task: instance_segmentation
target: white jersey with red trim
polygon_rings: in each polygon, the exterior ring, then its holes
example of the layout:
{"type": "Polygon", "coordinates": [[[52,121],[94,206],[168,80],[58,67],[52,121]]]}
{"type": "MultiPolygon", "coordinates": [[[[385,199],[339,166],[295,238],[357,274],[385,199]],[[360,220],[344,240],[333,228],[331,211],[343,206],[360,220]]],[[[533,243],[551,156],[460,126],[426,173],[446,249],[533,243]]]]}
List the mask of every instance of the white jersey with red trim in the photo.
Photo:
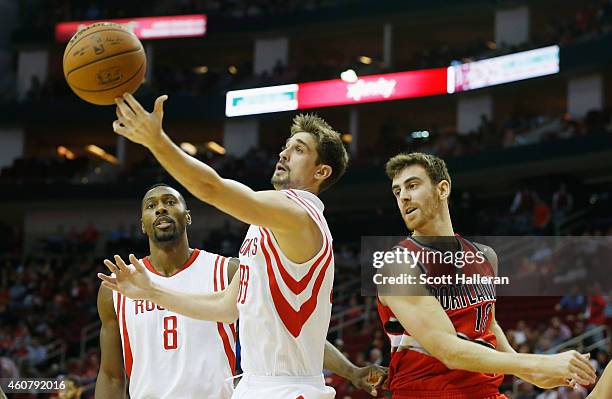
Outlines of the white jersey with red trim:
{"type": "MultiPolygon", "coordinates": [[[[167,310],[149,301],[131,299],[114,292],[113,298],[120,329],[125,370],[129,380],[129,391],[131,399],[154,399],[230,398],[233,391],[232,377],[234,372],[236,331],[234,325],[193,319],[167,310]]],[[[152,280],[161,286],[187,293],[208,293],[224,289],[228,284],[228,258],[195,249],[187,263],[169,278],[157,273],[145,256],[143,261],[152,280]]]]}
{"type": "Polygon", "coordinates": [[[300,264],[289,261],[279,246],[270,230],[259,226],[251,225],[240,248],[240,286],[238,298],[239,320],[239,333],[241,348],[241,366],[245,373],[257,376],[316,376],[322,374],[324,349],[331,313],[331,297],[334,273],[334,260],[331,235],[323,214],[324,206],[318,197],[311,193],[299,190],[281,190],[285,195],[305,209],[320,228],[323,238],[322,248],[310,261],[300,264]]]}

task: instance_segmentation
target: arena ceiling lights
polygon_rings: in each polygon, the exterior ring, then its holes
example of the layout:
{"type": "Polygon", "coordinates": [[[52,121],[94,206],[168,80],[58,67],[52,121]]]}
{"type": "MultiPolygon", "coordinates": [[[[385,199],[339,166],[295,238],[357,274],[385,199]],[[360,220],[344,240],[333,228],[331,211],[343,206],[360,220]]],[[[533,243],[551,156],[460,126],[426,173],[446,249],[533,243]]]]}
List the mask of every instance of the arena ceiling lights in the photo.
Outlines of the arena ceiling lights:
{"type": "Polygon", "coordinates": [[[454,93],[558,73],[559,69],[559,46],[550,46],[543,48],[442,68],[376,75],[362,76],[354,83],[346,82],[341,79],[229,91],[226,96],[226,116],[231,117],[275,112],[393,100],[454,93]]]}
{"type": "Polygon", "coordinates": [[[203,36],[206,34],[207,22],[207,16],[203,14],[151,17],[102,20],[77,21],[58,23],[55,28],[55,38],[58,43],[67,43],[73,35],[80,29],[89,25],[100,22],[111,22],[124,25],[134,32],[139,39],[159,39],[203,36]]]}

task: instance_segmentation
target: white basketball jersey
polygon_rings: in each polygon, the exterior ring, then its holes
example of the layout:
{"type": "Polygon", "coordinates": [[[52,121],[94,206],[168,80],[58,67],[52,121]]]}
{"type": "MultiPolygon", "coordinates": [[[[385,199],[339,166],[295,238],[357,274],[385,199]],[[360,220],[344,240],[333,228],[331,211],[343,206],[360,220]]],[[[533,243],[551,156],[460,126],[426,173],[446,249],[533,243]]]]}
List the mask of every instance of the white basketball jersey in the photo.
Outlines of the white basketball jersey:
{"type": "Polygon", "coordinates": [[[281,190],[286,196],[305,209],[320,228],[323,238],[322,249],[309,261],[300,265],[289,261],[280,248],[269,228],[251,225],[240,250],[240,286],[238,298],[239,320],[239,333],[241,348],[241,365],[244,372],[252,375],[269,376],[314,376],[322,374],[324,349],[331,313],[331,297],[334,273],[334,259],[332,247],[332,238],[323,214],[324,206],[318,197],[311,193],[299,190],[281,190]]]}
{"type": "MultiPolygon", "coordinates": [[[[129,391],[131,399],[161,399],[230,398],[233,391],[232,382],[227,380],[234,374],[236,331],[234,325],[194,319],[171,312],[149,301],[133,300],[115,292],[113,296],[121,334],[125,370],[129,380],[129,391]]],[[[146,257],[142,260],[152,280],[161,286],[187,293],[209,293],[224,289],[228,284],[228,258],[195,249],[190,259],[173,276],[166,277],[156,272],[146,257]]]]}

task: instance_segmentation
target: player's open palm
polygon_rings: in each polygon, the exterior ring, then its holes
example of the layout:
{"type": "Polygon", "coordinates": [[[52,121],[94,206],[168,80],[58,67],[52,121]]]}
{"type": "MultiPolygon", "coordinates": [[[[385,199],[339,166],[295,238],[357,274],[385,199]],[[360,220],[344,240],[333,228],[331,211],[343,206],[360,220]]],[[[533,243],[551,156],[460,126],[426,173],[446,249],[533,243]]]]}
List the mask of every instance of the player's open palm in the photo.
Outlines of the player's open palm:
{"type": "Polygon", "coordinates": [[[131,265],[127,265],[119,255],[114,256],[115,263],[105,258],[104,263],[107,267],[114,275],[108,276],[102,273],[97,274],[102,281],[102,285],[108,288],[118,292],[132,299],[150,299],[153,289],[153,284],[141,261],[136,258],[132,253],[129,257],[131,265]]]}
{"type": "Polygon", "coordinates": [[[532,375],[533,378],[530,382],[542,388],[550,388],[558,386],[572,386],[579,384],[587,386],[593,384],[596,379],[596,373],[589,361],[589,355],[583,355],[576,351],[572,350],[558,354],[547,356],[543,362],[541,369],[541,374],[536,375],[532,375]]]}
{"type": "Polygon", "coordinates": [[[145,146],[150,149],[154,145],[159,142],[163,134],[162,126],[163,114],[163,103],[167,100],[168,96],[164,95],[157,98],[155,102],[153,112],[149,113],[142,106],[130,93],[126,93],[122,96],[115,99],[117,107],[116,112],[118,119],[113,122],[113,129],[116,133],[125,137],[131,141],[145,146]]]}

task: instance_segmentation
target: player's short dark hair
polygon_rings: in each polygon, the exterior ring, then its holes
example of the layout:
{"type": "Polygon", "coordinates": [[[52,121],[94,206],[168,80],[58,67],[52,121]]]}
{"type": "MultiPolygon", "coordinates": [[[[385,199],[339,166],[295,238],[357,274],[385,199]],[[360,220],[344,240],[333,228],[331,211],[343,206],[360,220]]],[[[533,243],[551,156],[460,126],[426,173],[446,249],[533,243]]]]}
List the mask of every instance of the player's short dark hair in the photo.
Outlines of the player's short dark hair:
{"type": "Polygon", "coordinates": [[[301,132],[309,133],[315,137],[317,142],[317,165],[322,164],[328,165],[333,169],[330,177],[323,181],[320,186],[320,192],[325,191],[338,181],[344,174],[348,165],[349,157],[339,134],[322,118],[314,114],[299,114],[294,117],[291,129],[291,136],[301,132]]]}
{"type": "Polygon", "coordinates": [[[418,152],[414,152],[412,153],[401,153],[393,157],[388,160],[385,167],[387,176],[392,180],[408,166],[419,165],[423,167],[434,186],[443,180],[447,180],[450,186],[451,180],[445,161],[434,155],[418,152]]]}
{"type": "MultiPolygon", "coordinates": [[[[150,191],[158,187],[166,187],[175,190],[178,194],[178,198],[186,208],[187,206],[186,202],[180,191],[179,191],[173,187],[165,183],[156,183],[151,186],[146,190],[145,194],[150,191]]],[[[142,200],[143,202],[144,200],[144,195],[142,200]]]]}

